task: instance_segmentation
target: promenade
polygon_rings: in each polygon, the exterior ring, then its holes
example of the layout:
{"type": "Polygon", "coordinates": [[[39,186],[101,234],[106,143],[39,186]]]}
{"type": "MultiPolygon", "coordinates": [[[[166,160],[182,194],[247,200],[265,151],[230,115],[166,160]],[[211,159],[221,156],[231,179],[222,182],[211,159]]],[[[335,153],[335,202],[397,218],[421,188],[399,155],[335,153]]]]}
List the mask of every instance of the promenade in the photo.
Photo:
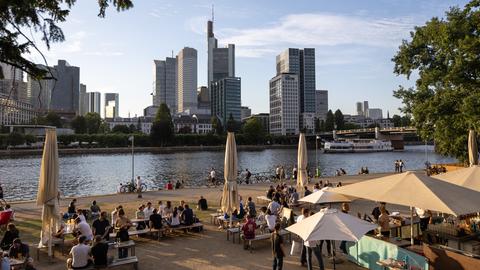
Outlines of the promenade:
{"type": "MultiPolygon", "coordinates": [[[[93,200],[97,201],[102,210],[110,213],[116,205],[122,204],[127,211],[127,217],[133,217],[134,210],[142,203],[149,201],[155,206],[159,200],[165,201],[170,200],[173,205],[178,205],[180,200],[184,200],[194,208],[200,196],[204,196],[208,201],[211,211],[194,211],[205,225],[205,233],[191,233],[186,235],[182,233],[164,238],[159,242],[145,238],[132,238],[137,244],[136,253],[139,258],[139,269],[157,269],[160,264],[165,269],[271,269],[271,256],[270,241],[259,242],[253,253],[243,250],[242,246],[226,240],[225,232],[221,231],[210,223],[210,218],[209,214],[215,212],[219,205],[221,193],[221,186],[213,188],[202,187],[196,188],[187,188],[170,191],[165,190],[157,191],[151,191],[144,193],[142,199],[138,199],[136,194],[115,194],[77,198],[77,208],[87,208],[93,200]]],[[[40,220],[41,208],[34,203],[30,202],[12,203],[16,213],[16,222],[20,230],[21,238],[30,243],[38,243],[40,227],[40,220]]],[[[269,184],[256,184],[254,185],[239,185],[239,193],[245,201],[249,195],[254,199],[258,196],[264,195],[269,184]]],[[[35,265],[40,269],[64,269],[66,258],[57,253],[53,261],[43,256],[35,265]]],[[[336,184],[339,180],[345,184],[383,176],[387,174],[372,174],[368,175],[362,175],[322,178],[336,184]]],[[[351,205],[351,213],[369,213],[376,203],[363,200],[356,200],[351,205]]],[[[286,256],[284,269],[303,269],[298,262],[298,256],[286,256]]],[[[343,264],[337,265],[337,269],[363,269],[345,260],[343,264]]],[[[65,211],[71,198],[61,198],[61,210],[65,211]]],[[[333,269],[333,265],[324,258],[326,269],[333,269]]],[[[407,210],[406,208],[389,205],[388,209],[407,210]]],[[[290,243],[286,244],[286,251],[290,252],[290,243]]],[[[336,252],[341,257],[340,252],[336,252]]]]}

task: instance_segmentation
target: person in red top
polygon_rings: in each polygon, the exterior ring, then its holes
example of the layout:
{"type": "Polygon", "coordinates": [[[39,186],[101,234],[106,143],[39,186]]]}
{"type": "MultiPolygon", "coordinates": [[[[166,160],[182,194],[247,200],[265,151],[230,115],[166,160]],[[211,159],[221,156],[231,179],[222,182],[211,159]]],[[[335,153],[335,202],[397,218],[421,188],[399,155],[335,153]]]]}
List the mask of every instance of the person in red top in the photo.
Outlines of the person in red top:
{"type": "Polygon", "coordinates": [[[243,232],[244,242],[244,249],[248,249],[249,247],[249,241],[247,241],[255,238],[256,223],[254,219],[251,215],[248,215],[247,218],[246,222],[241,228],[243,232]]]}
{"type": "Polygon", "coordinates": [[[166,184],[166,189],[169,190],[173,190],[173,185],[171,181],[167,181],[169,182],[166,184]]]}

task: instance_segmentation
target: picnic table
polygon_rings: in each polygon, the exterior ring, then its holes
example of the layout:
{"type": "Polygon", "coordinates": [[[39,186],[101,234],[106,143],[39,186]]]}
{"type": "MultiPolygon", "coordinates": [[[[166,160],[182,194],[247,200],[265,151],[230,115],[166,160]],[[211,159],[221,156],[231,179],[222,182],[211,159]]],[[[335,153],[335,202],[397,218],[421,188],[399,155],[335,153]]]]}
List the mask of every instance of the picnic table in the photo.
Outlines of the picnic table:
{"type": "Polygon", "coordinates": [[[12,269],[17,266],[21,266],[26,262],[23,260],[12,258],[8,259],[10,260],[10,266],[12,269]]]}
{"type": "Polygon", "coordinates": [[[135,256],[135,242],[132,240],[128,240],[130,241],[118,242],[114,242],[108,243],[110,249],[113,249],[126,248],[130,249],[130,252],[131,256],[135,256]]]}
{"type": "Polygon", "coordinates": [[[260,196],[256,197],[257,204],[258,203],[267,201],[265,202],[271,202],[271,199],[265,196],[260,196]]]}

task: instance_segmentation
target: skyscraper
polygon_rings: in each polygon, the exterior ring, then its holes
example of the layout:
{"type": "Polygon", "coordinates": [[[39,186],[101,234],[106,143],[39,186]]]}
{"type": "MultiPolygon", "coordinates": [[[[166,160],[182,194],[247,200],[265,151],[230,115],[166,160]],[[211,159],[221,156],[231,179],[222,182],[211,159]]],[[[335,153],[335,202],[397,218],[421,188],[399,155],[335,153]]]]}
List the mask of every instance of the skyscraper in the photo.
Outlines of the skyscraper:
{"type": "Polygon", "coordinates": [[[326,120],[326,115],[328,111],[328,91],[326,90],[316,90],[316,118],[317,118],[324,121],[326,120]]]}
{"type": "Polygon", "coordinates": [[[194,48],[185,47],[178,53],[177,58],[177,112],[189,111],[192,113],[197,110],[197,52],[194,48]]]}
{"type": "Polygon", "coordinates": [[[165,103],[170,109],[171,113],[175,113],[177,110],[177,59],[172,57],[168,57],[164,60],[154,60],[154,78],[153,87],[154,91],[153,96],[153,106],[160,106],[160,104],[165,103]]]}
{"type": "Polygon", "coordinates": [[[88,111],[88,100],[87,91],[86,93],[87,88],[85,84],[80,84],[80,91],[79,100],[80,104],[79,105],[79,115],[85,115],[88,111]]]}
{"type": "Polygon", "coordinates": [[[70,66],[66,60],[58,60],[58,64],[54,67],[53,72],[55,76],[56,81],[52,90],[51,98],[51,102],[50,109],[60,113],[75,114],[79,115],[80,95],[80,67],[70,66]]]}
{"type": "Polygon", "coordinates": [[[244,121],[244,119],[245,119],[251,116],[251,110],[250,108],[246,106],[242,106],[241,109],[241,120],[244,121]]]}
{"type": "Polygon", "coordinates": [[[98,113],[100,116],[101,112],[101,93],[99,92],[87,92],[87,112],[98,113]]]}
{"type": "Polygon", "coordinates": [[[224,128],[231,114],[236,123],[241,121],[241,79],[237,77],[227,77],[214,82],[211,85],[211,93],[212,115],[217,117],[221,121],[224,128]]]}
{"type": "Polygon", "coordinates": [[[357,115],[362,116],[364,116],[363,103],[361,102],[357,102],[356,105],[356,109],[357,115]]]}
{"type": "Polygon", "coordinates": [[[301,127],[305,127],[303,118],[310,118],[311,114],[316,112],[315,105],[316,78],[315,75],[315,48],[309,48],[299,49],[295,48],[289,48],[276,57],[276,63],[277,75],[284,73],[298,74],[299,96],[299,113],[300,111],[299,119],[301,127]]]}
{"type": "Polygon", "coordinates": [[[105,93],[104,98],[104,118],[109,118],[114,119],[119,117],[119,94],[117,93],[105,93]]]}
{"type": "Polygon", "coordinates": [[[363,101],[363,112],[365,117],[369,117],[368,113],[369,111],[369,106],[368,101],[363,101]]]}
{"type": "Polygon", "coordinates": [[[299,88],[299,84],[298,75],[293,73],[281,73],[271,79],[269,83],[270,87],[269,91],[270,101],[270,118],[269,122],[270,126],[270,133],[276,135],[294,135],[299,133],[299,94],[298,96],[299,88]]]}

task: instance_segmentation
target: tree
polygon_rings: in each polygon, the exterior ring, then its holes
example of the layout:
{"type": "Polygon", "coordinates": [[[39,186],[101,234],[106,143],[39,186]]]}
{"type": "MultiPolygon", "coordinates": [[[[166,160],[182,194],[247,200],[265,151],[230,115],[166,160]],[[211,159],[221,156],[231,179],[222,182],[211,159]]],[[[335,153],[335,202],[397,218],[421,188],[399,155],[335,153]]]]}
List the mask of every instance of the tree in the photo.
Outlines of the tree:
{"type": "Polygon", "coordinates": [[[87,133],[92,134],[100,133],[99,132],[99,130],[102,123],[102,120],[99,114],[98,113],[90,112],[84,116],[86,122],[87,132],[87,133]]]}
{"type": "Polygon", "coordinates": [[[348,122],[344,124],[344,129],[346,130],[359,129],[362,127],[358,125],[353,123],[348,123],[348,122]]]}
{"type": "Polygon", "coordinates": [[[480,1],[472,0],[462,9],[456,7],[450,8],[445,17],[441,19],[435,17],[428,21],[422,26],[417,26],[411,34],[411,41],[404,40],[392,60],[395,64],[394,73],[405,76],[408,80],[412,74],[419,74],[414,87],[408,88],[401,86],[394,92],[394,96],[402,100],[403,105],[401,111],[412,116],[414,124],[421,138],[425,140],[435,140],[437,151],[442,154],[453,156],[463,162],[467,157],[467,136],[469,129],[480,130],[480,57],[480,26],[479,22],[480,10],[480,1]]]}
{"type": "Polygon", "coordinates": [[[265,138],[265,133],[263,127],[261,123],[257,118],[253,117],[249,119],[248,119],[244,125],[243,128],[243,132],[246,138],[249,143],[255,143],[253,144],[263,143],[263,142],[265,138]]]}
{"type": "Polygon", "coordinates": [[[114,133],[120,133],[127,134],[131,133],[131,131],[129,127],[125,125],[115,125],[112,129],[111,131],[114,133]]]}
{"type": "Polygon", "coordinates": [[[325,130],[328,131],[332,131],[334,130],[335,122],[335,117],[332,111],[330,109],[327,113],[325,123],[325,130]]]}
{"type": "Polygon", "coordinates": [[[336,129],[339,130],[343,130],[345,125],[344,118],[343,114],[340,109],[337,109],[334,114],[335,120],[336,129]]]}
{"type": "Polygon", "coordinates": [[[38,125],[42,125],[53,126],[59,128],[63,127],[63,122],[60,116],[54,112],[48,112],[46,115],[42,116],[40,116],[32,120],[32,124],[38,125]]]}
{"type": "Polygon", "coordinates": [[[394,125],[394,127],[401,127],[402,125],[402,117],[399,115],[395,114],[394,116],[393,114],[392,121],[394,125]]]}
{"type": "Polygon", "coordinates": [[[219,135],[223,134],[223,127],[220,120],[216,116],[212,116],[211,120],[212,128],[215,134],[219,135]]]}
{"type": "Polygon", "coordinates": [[[76,134],[83,134],[87,133],[87,124],[86,120],[84,116],[78,116],[74,118],[71,123],[71,126],[74,130],[76,134]]]}
{"type": "Polygon", "coordinates": [[[229,119],[228,119],[226,124],[226,128],[228,132],[235,132],[235,133],[239,131],[240,130],[240,126],[238,122],[234,120],[232,113],[229,114],[229,119]]]}
{"type": "MultiPolygon", "coordinates": [[[[29,55],[36,52],[42,57],[46,65],[48,65],[42,52],[39,48],[39,44],[32,36],[32,32],[39,33],[43,44],[50,50],[51,43],[64,42],[65,38],[63,31],[57,24],[65,22],[76,0],[31,0],[27,1],[2,1],[0,8],[0,61],[16,67],[27,73],[36,79],[44,79],[53,77],[52,73],[39,67],[33,62],[28,59],[36,58],[29,55]]],[[[109,5],[112,4],[119,12],[133,7],[132,0],[99,0],[99,17],[103,18],[109,5]]],[[[0,66],[0,79],[4,78],[3,73],[0,66]]]]}
{"type": "Polygon", "coordinates": [[[151,129],[151,134],[152,143],[155,145],[163,146],[169,143],[173,138],[174,132],[174,128],[169,108],[165,103],[162,103],[159,108],[157,112],[156,116],[151,129]]]}

